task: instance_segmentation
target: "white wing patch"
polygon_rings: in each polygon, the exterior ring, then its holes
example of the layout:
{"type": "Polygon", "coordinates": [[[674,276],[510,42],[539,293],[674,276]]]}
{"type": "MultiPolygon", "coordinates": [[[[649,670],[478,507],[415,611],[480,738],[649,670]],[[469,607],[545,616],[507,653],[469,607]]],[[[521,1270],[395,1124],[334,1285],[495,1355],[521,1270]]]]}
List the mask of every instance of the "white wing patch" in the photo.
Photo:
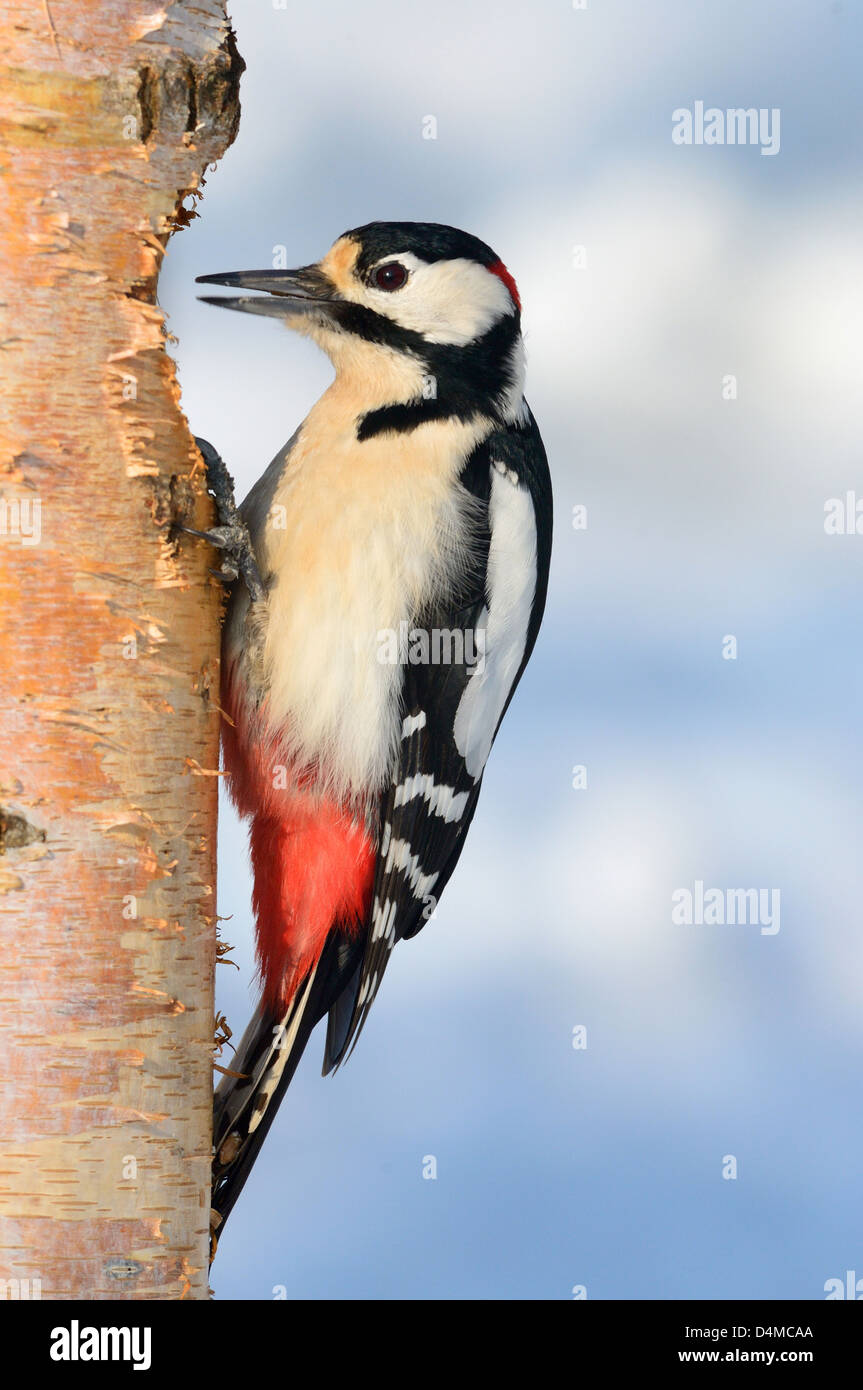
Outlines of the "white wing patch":
{"type": "Polygon", "coordinates": [[[402,724],[402,729],[401,736],[402,740],[409,737],[415,732],[426,726],[426,714],[424,710],[420,710],[416,715],[410,715],[405,717],[402,724]]]}
{"type": "Polygon", "coordinates": [[[448,823],[460,819],[469,798],[469,792],[456,793],[453,787],[436,783],[433,776],[429,774],[418,774],[407,779],[396,788],[393,802],[394,808],[405,804],[420,795],[427,803],[430,811],[448,823]]]}
{"type": "Polygon", "coordinates": [[[477,625],[485,625],[485,664],[472,675],[459,702],[453,729],[454,741],[474,782],[482,775],[500,718],[524,655],[537,578],[537,536],[535,515],[531,496],[512,471],[496,461],[493,468],[489,511],[491,535],[487,577],[488,605],[477,625]]]}
{"type": "Polygon", "coordinates": [[[371,940],[374,941],[384,937],[387,943],[390,948],[394,942],[395,918],[398,904],[387,899],[382,908],[378,901],[375,902],[372,920],[371,940]]]}
{"type": "Polygon", "coordinates": [[[383,868],[384,874],[393,870],[404,872],[415,898],[422,899],[426,897],[439,877],[439,873],[424,874],[417,856],[412,853],[410,845],[406,840],[391,839],[383,868]]]}

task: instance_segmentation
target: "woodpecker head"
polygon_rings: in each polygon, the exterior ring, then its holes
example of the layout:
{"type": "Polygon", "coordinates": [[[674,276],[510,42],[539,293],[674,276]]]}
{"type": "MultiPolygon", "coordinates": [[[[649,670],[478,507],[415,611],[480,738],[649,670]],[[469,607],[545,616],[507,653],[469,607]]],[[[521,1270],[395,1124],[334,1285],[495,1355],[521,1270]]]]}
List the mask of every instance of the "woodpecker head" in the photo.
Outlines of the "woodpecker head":
{"type": "Polygon", "coordinates": [[[198,282],[266,292],[266,297],[203,297],[206,303],[280,319],[288,326],[313,338],[329,355],[338,371],[385,384],[375,404],[395,407],[387,428],[412,428],[426,420],[455,416],[464,420],[482,414],[507,423],[517,417],[522,407],[523,358],[519,297],[515,282],[504,264],[485,243],[466,233],[442,224],[375,222],[342,234],[321,262],[295,270],[265,270],[200,276],[198,282]]]}

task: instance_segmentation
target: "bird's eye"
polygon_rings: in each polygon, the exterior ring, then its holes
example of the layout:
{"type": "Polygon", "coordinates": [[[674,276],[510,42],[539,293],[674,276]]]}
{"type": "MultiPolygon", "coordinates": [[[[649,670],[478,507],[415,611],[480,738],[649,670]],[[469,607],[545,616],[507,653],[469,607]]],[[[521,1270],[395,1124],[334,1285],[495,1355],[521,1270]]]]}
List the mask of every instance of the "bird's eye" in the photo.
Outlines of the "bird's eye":
{"type": "Polygon", "coordinates": [[[403,287],[407,280],[408,274],[406,267],[397,261],[392,261],[379,266],[372,271],[371,282],[376,288],[389,292],[395,291],[403,287]]]}

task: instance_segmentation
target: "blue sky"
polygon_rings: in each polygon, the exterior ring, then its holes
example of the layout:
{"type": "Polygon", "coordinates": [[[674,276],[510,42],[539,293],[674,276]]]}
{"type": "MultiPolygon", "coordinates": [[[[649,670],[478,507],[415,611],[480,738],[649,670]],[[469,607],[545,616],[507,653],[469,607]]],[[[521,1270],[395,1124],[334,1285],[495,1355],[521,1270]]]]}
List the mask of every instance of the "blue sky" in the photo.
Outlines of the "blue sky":
{"type": "MultiPolygon", "coordinates": [[[[276,8],[251,0],[231,7],[246,68],[239,140],[208,180],[198,222],[172,241],[160,284],[190,423],[220,448],[245,492],[328,383],[330,367],[309,343],[257,318],[220,314],[196,302],[195,274],[268,265],[280,244],[294,265],[318,258],[344,229],[374,219],[450,221],[491,243],[515,273],[525,307],[529,397],[545,437],[556,487],[557,533],[546,627],[493,753],[468,848],[431,924],[396,952],[358,1050],[336,1079],[319,1078],[322,1039],[315,1037],[224,1238],[212,1281],[220,1298],[456,1298],[594,1298],[823,1297],[824,1281],[863,1267],[859,1194],[861,1027],[860,637],[863,536],[824,534],[824,502],[862,486],[859,391],[861,317],[859,12],[850,3],[607,3],[400,5],[394,0],[276,8]],[[713,107],[780,108],[781,150],[672,143],[672,112],[700,100],[713,107]],[[713,887],[780,890],[781,928],[672,924],[671,893],[698,880],[713,887]],[[573,506],[587,506],[587,529],[571,528],[573,506]],[[572,789],[574,765],[587,766],[587,788],[572,789]],[[425,116],[436,116],[437,140],[421,138],[425,116]],[[587,1027],[587,1049],[572,1049],[575,1026],[587,1027]],[[737,637],[737,660],[721,657],[726,636],[737,637]],[[724,1156],[737,1158],[737,1178],[722,1178],[724,1156]],[[437,1179],[422,1178],[425,1156],[437,1158],[437,1179]],[[726,376],[736,377],[737,399],[722,399],[726,376]]],[[[220,1004],[239,1033],[250,1011],[251,925],[245,834],[226,805],[221,830],[219,901],[242,973],[220,967],[220,1004]]]]}

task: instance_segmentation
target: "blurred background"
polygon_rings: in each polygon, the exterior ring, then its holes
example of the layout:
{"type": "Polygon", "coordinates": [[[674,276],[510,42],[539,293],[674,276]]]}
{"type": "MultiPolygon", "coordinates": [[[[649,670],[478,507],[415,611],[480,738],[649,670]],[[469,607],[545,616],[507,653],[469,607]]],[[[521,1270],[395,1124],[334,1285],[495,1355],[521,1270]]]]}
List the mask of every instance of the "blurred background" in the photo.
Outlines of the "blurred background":
{"type": "MultiPolygon", "coordinates": [[[[825,1298],[825,1282],[863,1269],[860,1196],[863,938],[861,934],[861,662],[863,535],[825,532],[825,504],[863,487],[861,452],[861,12],[856,5],[807,0],[460,2],[233,1],[243,75],[240,137],[208,179],[198,221],[172,241],[160,283],[189,422],[223,452],[244,494],[332,378],[327,359],[274,322],[220,312],[196,302],[196,274],[270,266],[282,246],[290,266],[318,259],[342,231],[374,219],[445,221],[477,234],[506,260],[522,292],[530,401],[545,439],[556,487],[556,540],[547,618],[535,655],[495,746],[468,846],[431,924],[396,953],[356,1054],[335,1080],[319,1078],[323,1036],[316,1034],[222,1242],[211,1280],[218,1298],[825,1298]],[[780,149],[672,142],[672,112],[695,105],[779,109],[780,149]],[[700,882],[720,890],[758,888],[780,894],[780,926],[675,924],[671,894],[700,882]]],[[[245,832],[225,800],[221,824],[219,908],[242,972],[219,966],[219,1004],[238,1036],[252,1008],[252,922],[245,832]]]]}

